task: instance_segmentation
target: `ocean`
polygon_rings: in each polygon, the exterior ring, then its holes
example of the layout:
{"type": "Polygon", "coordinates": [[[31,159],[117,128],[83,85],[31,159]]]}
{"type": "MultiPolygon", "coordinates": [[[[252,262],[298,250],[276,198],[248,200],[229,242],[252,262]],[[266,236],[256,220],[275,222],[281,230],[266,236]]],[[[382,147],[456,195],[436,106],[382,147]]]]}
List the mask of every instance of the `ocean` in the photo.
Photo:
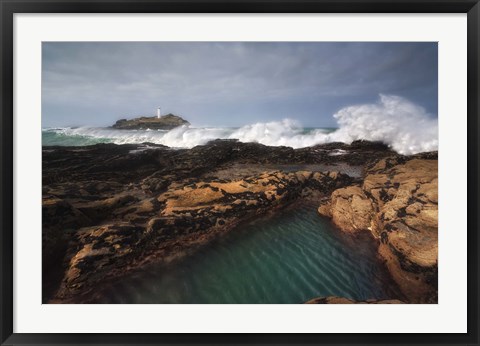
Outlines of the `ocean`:
{"type": "Polygon", "coordinates": [[[332,142],[339,142],[350,143],[355,140],[382,141],[398,153],[407,155],[421,152],[434,151],[438,149],[438,125],[436,119],[421,118],[421,124],[416,121],[411,123],[402,118],[391,117],[378,122],[371,118],[367,123],[357,118],[355,122],[351,118],[339,120],[340,127],[336,128],[320,127],[303,127],[296,121],[289,119],[264,123],[260,122],[239,127],[197,127],[189,125],[185,125],[169,130],[120,130],[109,127],[59,127],[42,129],[42,146],[85,146],[99,143],[132,144],[151,143],[164,145],[173,148],[190,148],[217,139],[236,139],[242,142],[255,142],[270,146],[288,146],[294,148],[307,147],[332,142]]]}
{"type": "Polygon", "coordinates": [[[198,145],[202,145],[212,140],[219,139],[237,139],[242,142],[255,142],[272,146],[290,146],[296,148],[310,146],[328,141],[328,135],[337,129],[331,128],[306,128],[293,126],[286,121],[277,123],[257,124],[241,127],[203,127],[181,126],[172,130],[122,130],[106,127],[76,127],[46,128],[42,130],[42,146],[83,146],[101,143],[128,144],[154,143],[174,148],[191,148],[198,145]]]}

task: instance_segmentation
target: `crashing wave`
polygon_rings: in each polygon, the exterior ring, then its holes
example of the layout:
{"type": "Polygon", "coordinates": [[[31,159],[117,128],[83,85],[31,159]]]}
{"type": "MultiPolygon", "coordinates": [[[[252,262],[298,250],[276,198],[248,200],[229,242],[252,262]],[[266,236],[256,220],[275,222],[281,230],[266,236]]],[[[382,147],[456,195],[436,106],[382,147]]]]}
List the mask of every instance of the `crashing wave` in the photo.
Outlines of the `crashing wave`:
{"type": "Polygon", "coordinates": [[[301,148],[331,142],[339,142],[350,143],[355,140],[381,141],[388,145],[394,150],[401,154],[414,154],[420,152],[433,151],[438,149],[438,121],[428,114],[425,109],[401,97],[385,95],[380,95],[378,103],[352,106],[341,109],[334,116],[340,128],[332,132],[322,129],[314,129],[306,131],[298,122],[289,119],[264,123],[257,123],[237,128],[197,128],[190,126],[181,126],[169,131],[119,130],[108,128],[74,128],[52,129],[46,130],[65,136],[76,136],[103,140],[107,139],[112,142],[118,144],[150,142],[176,148],[191,148],[197,145],[205,144],[214,139],[237,139],[242,142],[255,142],[271,146],[289,146],[295,148],[301,148]]]}
{"type": "Polygon", "coordinates": [[[339,129],[332,135],[332,139],[347,143],[357,140],[381,141],[388,145],[394,150],[401,154],[414,154],[420,152],[434,151],[438,149],[438,121],[430,116],[423,108],[401,97],[395,96],[380,95],[379,103],[354,106],[343,108],[334,115],[339,125],[339,129]]]}

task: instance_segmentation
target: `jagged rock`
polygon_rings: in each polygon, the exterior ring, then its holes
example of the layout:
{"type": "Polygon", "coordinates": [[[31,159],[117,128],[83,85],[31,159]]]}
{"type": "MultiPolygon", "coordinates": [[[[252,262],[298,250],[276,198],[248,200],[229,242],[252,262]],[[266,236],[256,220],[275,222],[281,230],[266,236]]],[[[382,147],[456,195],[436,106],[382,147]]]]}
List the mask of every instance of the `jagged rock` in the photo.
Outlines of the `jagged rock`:
{"type": "Polygon", "coordinates": [[[90,289],[102,279],[117,274],[126,268],[131,262],[142,250],[142,246],[145,241],[145,236],[146,230],[142,227],[130,225],[129,223],[116,223],[100,226],[96,226],[80,229],[71,241],[71,246],[67,257],[68,261],[67,267],[61,287],[56,296],[58,298],[67,298],[77,293],[88,293],[90,289]]]}
{"type": "MultiPolygon", "coordinates": [[[[275,210],[307,196],[328,200],[332,191],[348,187],[355,202],[351,210],[356,213],[367,208],[367,201],[359,191],[361,180],[330,170],[278,169],[267,171],[258,170],[267,165],[329,165],[340,170],[344,167],[367,167],[372,174],[401,164],[402,158],[390,159],[381,167],[374,168],[374,162],[394,154],[385,146],[377,143],[355,142],[351,144],[328,144],[308,148],[270,147],[255,143],[243,143],[232,140],[218,140],[190,149],[175,150],[156,144],[124,145],[104,144],[82,147],[43,147],[43,235],[44,243],[43,260],[55,264],[61,275],[56,283],[54,301],[69,302],[85,302],[98,285],[120,277],[130,270],[154,261],[168,261],[210,241],[220,233],[229,231],[239,223],[257,215],[275,210]],[[243,174],[236,169],[237,165],[255,168],[248,174],[243,174]]],[[[415,221],[426,220],[433,215],[421,202],[435,199],[434,189],[426,185],[416,192],[419,200],[405,208],[405,212],[422,215],[422,219],[408,219],[407,226],[417,228],[415,221]]],[[[353,219],[354,229],[365,229],[367,216],[353,219]]],[[[401,249],[404,243],[389,236],[395,249],[401,249]]],[[[362,191],[374,206],[373,199],[362,187],[362,191]]],[[[416,264],[422,261],[414,255],[409,254],[416,264]]],[[[415,267],[406,261],[401,261],[403,266],[415,267]]],[[[347,215],[349,210],[346,206],[342,214],[347,215]]],[[[376,193],[373,186],[372,196],[376,193]]]]}
{"type": "Polygon", "coordinates": [[[379,253],[386,261],[387,267],[404,295],[411,301],[423,303],[437,302],[438,250],[438,162],[435,156],[430,156],[398,157],[384,159],[369,167],[361,187],[347,187],[334,191],[330,200],[319,207],[319,212],[332,218],[333,222],[343,230],[349,232],[368,229],[379,241],[379,253]]]}
{"type": "Polygon", "coordinates": [[[86,226],[92,223],[93,221],[76,208],[66,201],[57,197],[51,195],[43,196],[42,203],[42,274],[43,278],[42,283],[42,298],[45,303],[56,287],[50,282],[60,279],[65,268],[61,263],[67,251],[70,237],[71,238],[73,230],[86,226]]]}
{"type": "Polygon", "coordinates": [[[65,275],[55,299],[65,301],[83,301],[100,282],[123,275],[128,270],[152,261],[165,259],[173,253],[177,256],[194,246],[207,242],[217,234],[227,232],[240,223],[256,216],[286,205],[301,196],[304,190],[312,189],[322,194],[329,194],[334,189],[352,182],[352,178],[344,174],[301,171],[287,173],[279,171],[273,171],[234,180],[212,179],[205,181],[188,179],[172,182],[165,191],[154,198],[135,198],[128,194],[123,194],[97,201],[88,202],[76,201],[76,205],[92,219],[104,222],[110,217],[110,223],[78,229],[72,237],[65,260],[65,275]]]}

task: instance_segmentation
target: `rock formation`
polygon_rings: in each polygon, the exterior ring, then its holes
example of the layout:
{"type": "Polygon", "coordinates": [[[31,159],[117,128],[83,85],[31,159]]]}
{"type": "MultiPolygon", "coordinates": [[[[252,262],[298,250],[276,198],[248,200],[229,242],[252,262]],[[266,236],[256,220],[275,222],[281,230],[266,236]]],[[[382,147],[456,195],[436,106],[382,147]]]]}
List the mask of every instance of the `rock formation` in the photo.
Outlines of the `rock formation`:
{"type": "Polygon", "coordinates": [[[45,147],[43,153],[43,224],[45,277],[59,279],[56,290],[45,290],[44,302],[54,297],[54,301],[85,301],[93,288],[109,279],[119,277],[131,269],[153,261],[168,261],[187,252],[256,215],[271,212],[309,194],[324,198],[336,189],[353,183],[357,180],[345,174],[329,171],[335,168],[340,171],[367,157],[384,157],[392,154],[386,147],[374,154],[370,143],[356,143],[352,148],[341,146],[347,149],[341,160],[337,159],[335,167],[329,154],[335,147],[316,147],[296,150],[286,147],[270,147],[252,143],[218,140],[189,150],[174,150],[158,145],[123,145],[105,144],[83,147],[45,147]],[[320,171],[298,171],[290,172],[275,170],[275,164],[307,165],[326,162],[320,171]],[[265,170],[269,164],[272,170],[265,170]]]}
{"type": "Polygon", "coordinates": [[[254,216],[266,213],[282,206],[298,197],[304,189],[311,188],[329,193],[330,191],[351,181],[348,176],[340,174],[327,174],[307,172],[286,173],[278,172],[266,172],[260,175],[239,180],[224,180],[214,179],[195,181],[189,179],[171,184],[165,192],[153,197],[139,198],[131,194],[110,198],[100,201],[80,203],[78,209],[98,220],[98,214],[110,214],[116,220],[78,229],[71,239],[67,256],[68,260],[65,277],[57,297],[68,298],[77,292],[85,294],[98,284],[98,278],[104,280],[124,273],[127,268],[132,268],[140,264],[144,264],[156,258],[167,260],[169,256],[180,256],[187,250],[206,242],[218,233],[227,232],[240,223],[254,216]]]}
{"type": "Polygon", "coordinates": [[[191,149],[175,150],[156,144],[128,145],[102,144],[83,147],[43,147],[43,252],[43,302],[89,302],[98,287],[127,273],[131,270],[152,262],[168,262],[187,254],[223,233],[228,232],[241,223],[265,213],[272,213],[300,199],[321,200],[320,213],[329,216],[343,230],[348,232],[369,231],[378,239],[379,251],[392,275],[410,302],[436,302],[437,248],[437,190],[435,153],[408,157],[397,155],[382,144],[358,141],[351,144],[333,143],[306,148],[270,147],[255,143],[243,143],[233,140],[217,140],[191,149]]]}
{"type": "Polygon", "coordinates": [[[424,303],[437,302],[438,252],[438,162],[434,154],[407,157],[399,156],[383,159],[367,168],[365,178],[361,184],[338,189],[332,193],[331,198],[318,208],[320,214],[331,217],[333,222],[341,229],[347,232],[370,231],[379,241],[379,254],[383,257],[390,272],[404,294],[411,302],[424,303]]]}
{"type": "Polygon", "coordinates": [[[112,127],[116,129],[129,130],[144,130],[148,129],[155,130],[170,130],[179,126],[185,125],[189,125],[189,122],[178,116],[171,114],[167,114],[159,118],[157,117],[143,117],[135,118],[130,120],[124,119],[118,120],[112,127]]]}

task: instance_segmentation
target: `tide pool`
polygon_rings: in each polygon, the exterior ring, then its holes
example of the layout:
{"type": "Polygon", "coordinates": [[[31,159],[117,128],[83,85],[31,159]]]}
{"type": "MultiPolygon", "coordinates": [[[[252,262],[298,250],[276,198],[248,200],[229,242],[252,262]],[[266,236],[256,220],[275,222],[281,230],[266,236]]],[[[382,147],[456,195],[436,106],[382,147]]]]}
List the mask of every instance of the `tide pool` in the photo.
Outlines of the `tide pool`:
{"type": "Polygon", "coordinates": [[[305,205],[285,210],[274,216],[258,220],[242,226],[199,250],[192,255],[168,265],[154,264],[135,272],[104,289],[95,303],[195,303],[199,304],[286,303],[302,303],[316,297],[334,295],[358,300],[396,298],[397,292],[386,270],[376,255],[376,244],[367,234],[356,236],[345,234],[334,227],[329,220],[318,215],[315,206],[305,205]]]}

